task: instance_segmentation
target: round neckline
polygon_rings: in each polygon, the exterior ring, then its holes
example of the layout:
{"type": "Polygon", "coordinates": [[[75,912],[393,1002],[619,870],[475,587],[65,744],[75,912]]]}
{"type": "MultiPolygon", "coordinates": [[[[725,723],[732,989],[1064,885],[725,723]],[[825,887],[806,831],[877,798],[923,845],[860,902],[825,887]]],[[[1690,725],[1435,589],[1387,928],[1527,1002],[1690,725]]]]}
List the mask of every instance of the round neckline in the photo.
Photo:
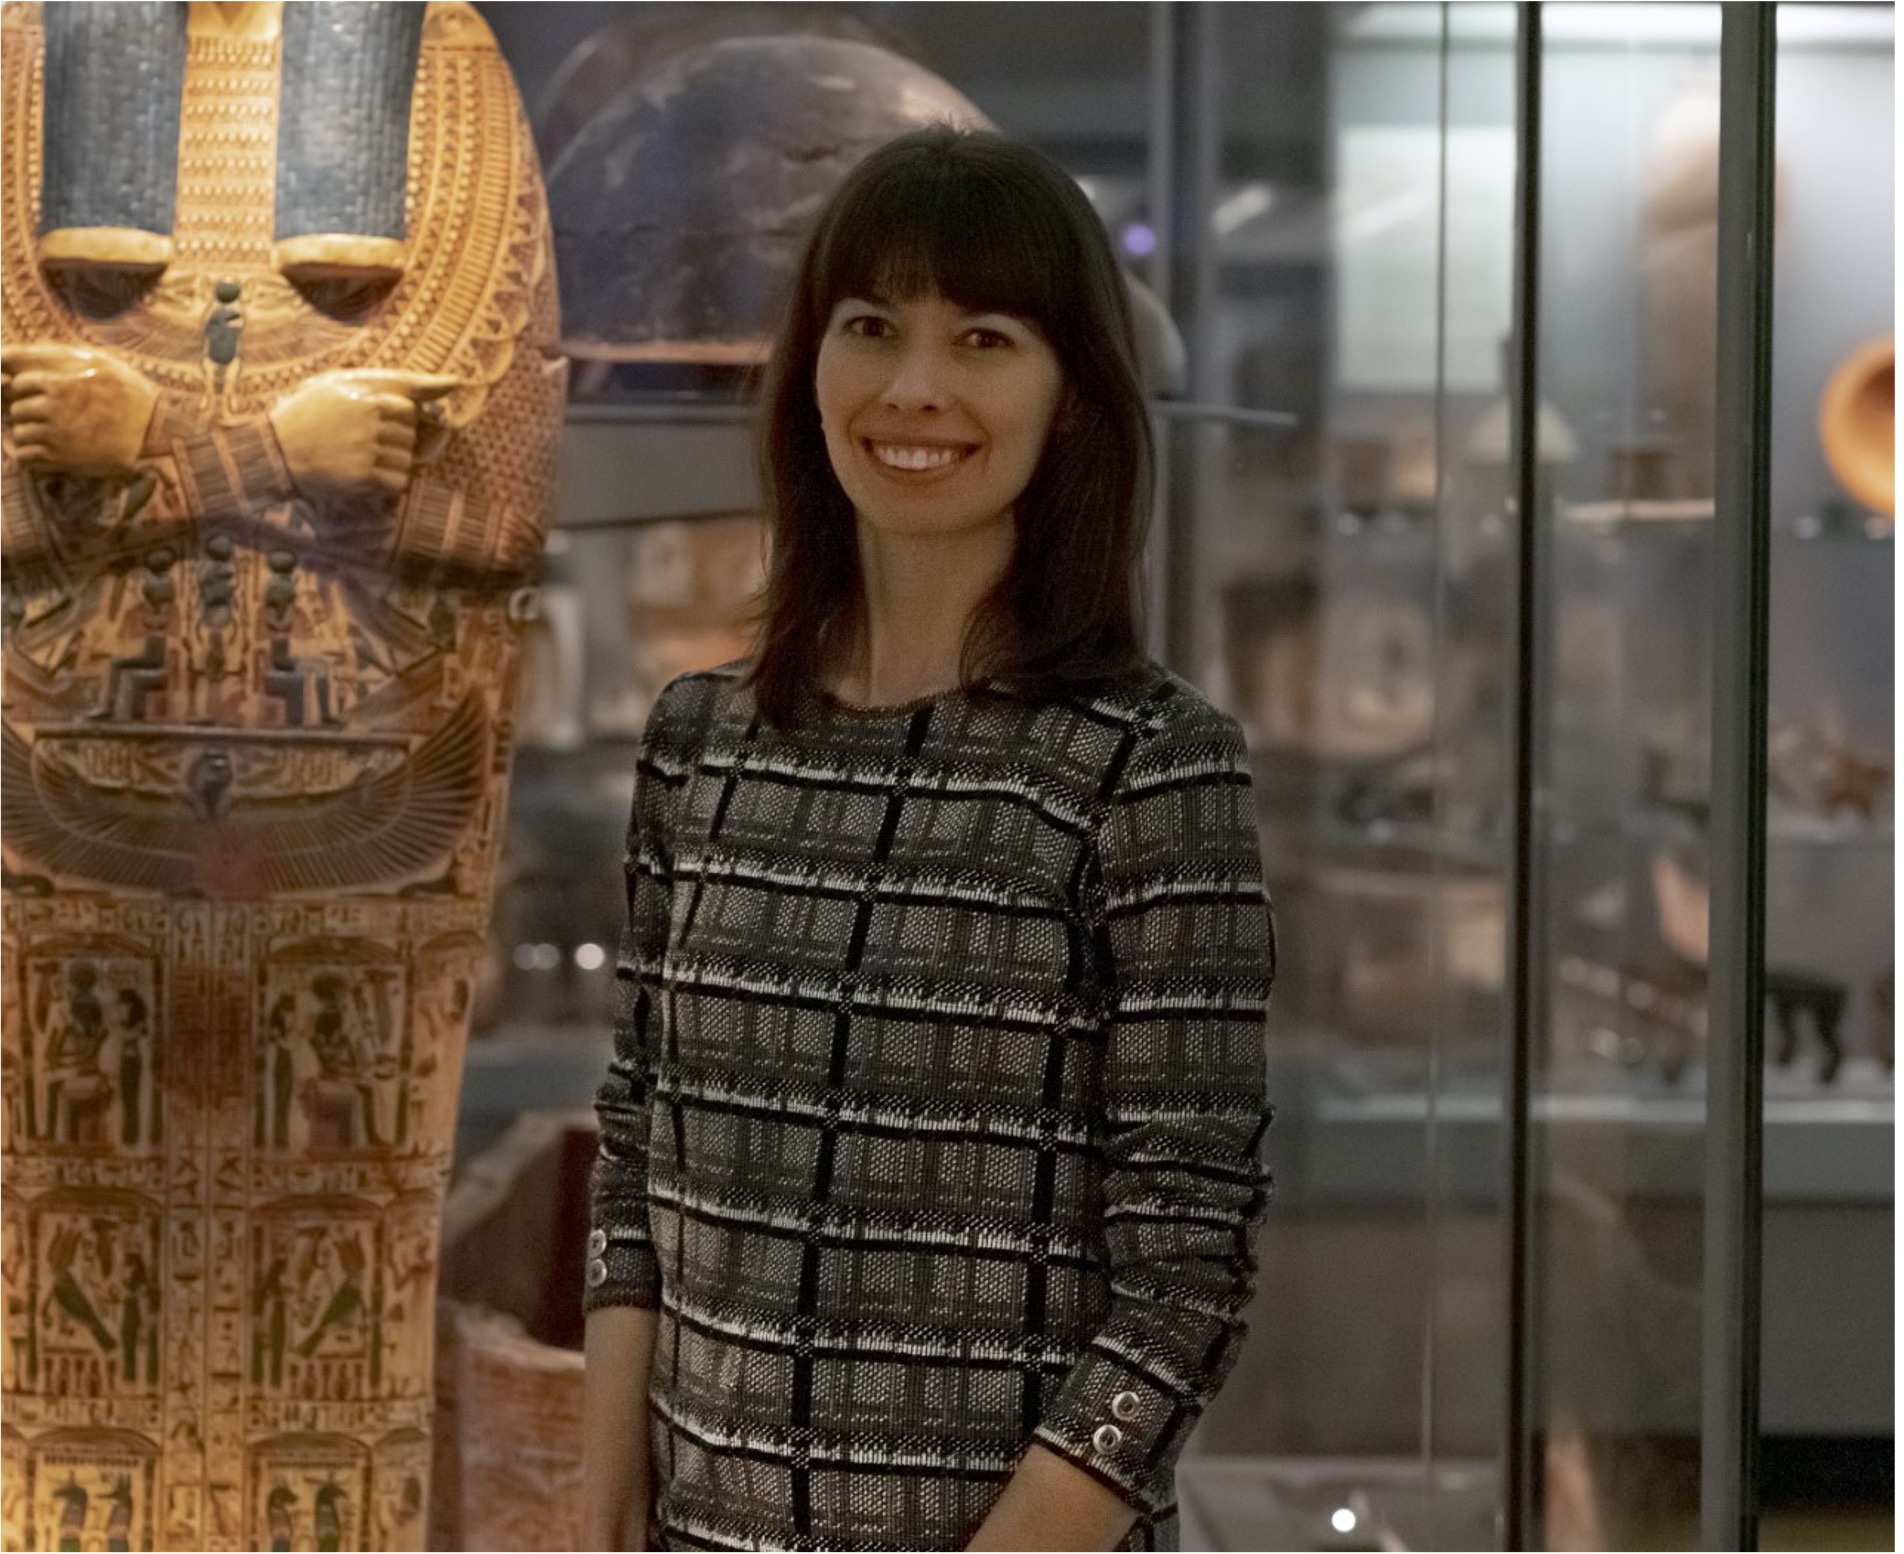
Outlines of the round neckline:
{"type": "Polygon", "coordinates": [[[883,718],[911,714],[928,707],[932,707],[962,694],[962,687],[954,686],[902,702],[882,704],[861,704],[847,701],[823,686],[815,687],[818,698],[830,709],[852,717],[883,718]]]}

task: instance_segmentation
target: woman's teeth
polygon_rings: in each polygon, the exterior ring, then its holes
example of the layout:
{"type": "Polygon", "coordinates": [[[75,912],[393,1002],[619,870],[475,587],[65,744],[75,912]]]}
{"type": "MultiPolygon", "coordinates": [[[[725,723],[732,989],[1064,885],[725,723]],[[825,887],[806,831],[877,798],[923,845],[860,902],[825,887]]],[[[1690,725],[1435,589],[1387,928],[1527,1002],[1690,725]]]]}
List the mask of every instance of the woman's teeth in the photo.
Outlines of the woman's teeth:
{"type": "Polygon", "coordinates": [[[960,449],[939,447],[914,447],[898,445],[873,444],[873,452],[878,461],[892,468],[914,471],[928,470],[948,465],[963,456],[960,449]]]}

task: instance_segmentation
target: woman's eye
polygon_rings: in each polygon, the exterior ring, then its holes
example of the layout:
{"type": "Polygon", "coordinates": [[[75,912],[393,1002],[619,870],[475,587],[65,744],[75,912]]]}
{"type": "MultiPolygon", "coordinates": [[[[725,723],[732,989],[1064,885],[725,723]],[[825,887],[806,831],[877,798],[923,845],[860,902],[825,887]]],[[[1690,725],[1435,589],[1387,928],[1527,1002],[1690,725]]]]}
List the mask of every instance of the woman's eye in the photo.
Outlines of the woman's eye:
{"type": "Polygon", "coordinates": [[[848,318],[841,326],[844,332],[850,336],[872,339],[885,338],[892,330],[889,321],[876,315],[856,315],[848,318]]]}
{"type": "Polygon", "coordinates": [[[967,336],[968,342],[981,349],[995,349],[1009,346],[1013,343],[1010,337],[1001,331],[979,327],[969,332],[967,336]]]}

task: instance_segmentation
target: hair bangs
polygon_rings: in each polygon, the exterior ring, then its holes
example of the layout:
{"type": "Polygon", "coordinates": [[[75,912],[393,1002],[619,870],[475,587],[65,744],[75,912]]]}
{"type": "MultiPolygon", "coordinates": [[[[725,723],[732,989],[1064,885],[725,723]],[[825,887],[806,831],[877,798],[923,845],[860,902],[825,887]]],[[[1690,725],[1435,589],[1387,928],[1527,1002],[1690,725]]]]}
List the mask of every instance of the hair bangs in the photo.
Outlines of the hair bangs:
{"type": "Polygon", "coordinates": [[[1009,184],[970,167],[934,165],[922,159],[891,166],[850,193],[836,211],[817,258],[809,301],[815,321],[823,321],[840,301],[848,297],[899,302],[935,294],[968,311],[1001,313],[1029,320],[1044,330],[1059,311],[1062,254],[1069,246],[1066,232],[1009,184]]]}

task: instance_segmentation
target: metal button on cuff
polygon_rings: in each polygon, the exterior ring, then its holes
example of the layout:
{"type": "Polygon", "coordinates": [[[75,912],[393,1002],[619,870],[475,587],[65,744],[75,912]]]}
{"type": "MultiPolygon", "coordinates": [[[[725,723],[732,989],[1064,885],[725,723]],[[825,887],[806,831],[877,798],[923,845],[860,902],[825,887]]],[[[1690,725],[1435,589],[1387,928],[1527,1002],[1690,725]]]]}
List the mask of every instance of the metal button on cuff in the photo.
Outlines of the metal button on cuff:
{"type": "Polygon", "coordinates": [[[1111,1412],[1117,1420],[1128,1422],[1135,1418],[1139,1410],[1140,1402],[1138,1395],[1131,1391],[1122,1391],[1114,1397],[1111,1404],[1111,1412]]]}
{"type": "Polygon", "coordinates": [[[608,1276],[608,1270],[605,1262],[600,1256],[590,1260],[587,1266],[586,1273],[587,1284],[591,1288],[596,1288],[605,1283],[608,1276]]]}
{"type": "Polygon", "coordinates": [[[1115,1451],[1122,1444],[1123,1434],[1115,1425],[1106,1424],[1099,1427],[1092,1437],[1093,1444],[1099,1452],[1107,1455],[1115,1451]]]}
{"type": "Polygon", "coordinates": [[[607,1246],[607,1236],[604,1230],[598,1228],[591,1231],[587,1239],[587,1252],[590,1257],[595,1258],[601,1257],[607,1246]]]}

